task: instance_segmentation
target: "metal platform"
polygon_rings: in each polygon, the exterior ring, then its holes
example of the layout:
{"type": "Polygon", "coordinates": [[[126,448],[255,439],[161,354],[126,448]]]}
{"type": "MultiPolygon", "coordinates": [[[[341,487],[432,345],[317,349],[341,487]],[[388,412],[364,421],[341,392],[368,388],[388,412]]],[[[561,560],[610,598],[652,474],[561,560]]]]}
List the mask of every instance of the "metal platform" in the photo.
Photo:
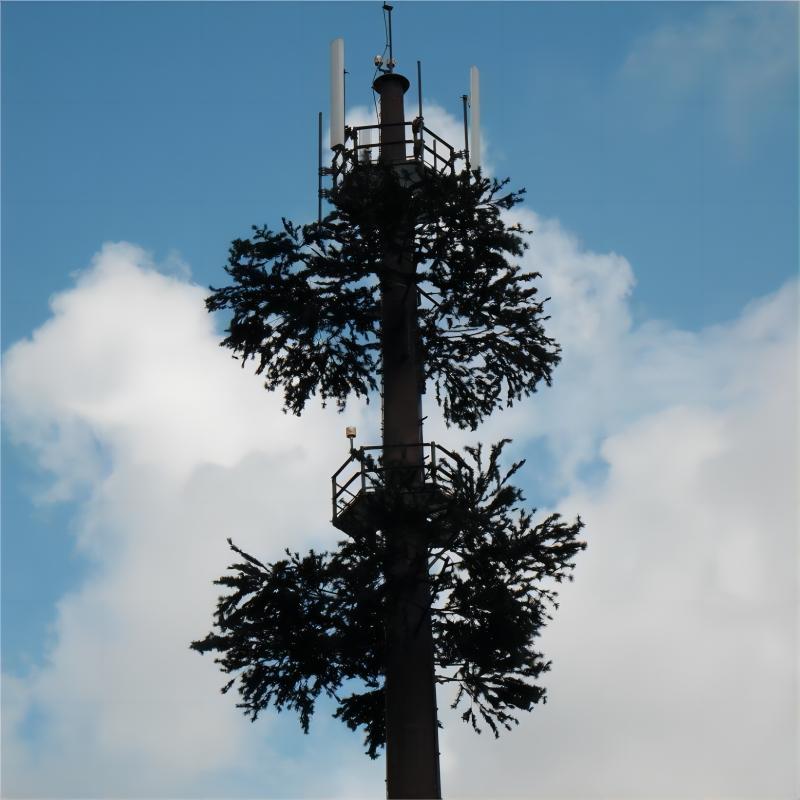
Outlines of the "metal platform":
{"type": "Polygon", "coordinates": [[[370,535],[383,528],[387,515],[401,510],[430,530],[433,542],[441,544],[453,534],[453,502],[457,488],[465,479],[470,469],[460,456],[431,441],[420,445],[397,445],[391,447],[391,459],[385,459],[385,447],[369,446],[352,450],[350,457],[332,477],[332,524],[355,539],[370,535]]]}
{"type": "Polygon", "coordinates": [[[425,126],[421,118],[400,123],[388,123],[349,127],[345,127],[345,144],[335,149],[331,165],[324,173],[332,176],[334,186],[338,185],[347,173],[361,166],[387,162],[380,160],[381,146],[379,139],[383,130],[402,127],[403,131],[399,140],[393,144],[402,144],[406,153],[405,158],[391,162],[394,166],[403,166],[412,167],[416,171],[430,170],[441,173],[452,173],[456,171],[456,161],[465,158],[464,152],[457,150],[442,138],[425,126]]]}

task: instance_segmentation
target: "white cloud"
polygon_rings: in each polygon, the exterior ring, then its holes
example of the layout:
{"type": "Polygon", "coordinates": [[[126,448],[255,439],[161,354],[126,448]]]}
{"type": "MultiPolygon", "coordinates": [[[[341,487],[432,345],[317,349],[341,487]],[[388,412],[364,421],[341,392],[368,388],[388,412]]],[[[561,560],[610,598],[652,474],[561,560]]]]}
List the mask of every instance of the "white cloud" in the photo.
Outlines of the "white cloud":
{"type": "Polygon", "coordinates": [[[602,487],[577,489],[558,506],[585,515],[590,549],[580,557],[575,584],[562,591],[563,603],[541,644],[554,669],[545,679],[551,702],[522,720],[521,727],[496,744],[475,740],[451,722],[445,745],[455,751],[462,767],[446,775],[452,796],[483,797],[500,785],[505,796],[548,797],[717,797],[793,798],[796,724],[795,558],[797,465],[791,428],[793,394],[784,383],[778,399],[717,413],[702,407],[676,407],[643,418],[606,440],[602,450],[610,472],[602,487]],[[478,772],[462,769],[482,756],[486,766],[478,772]]]}
{"type": "MultiPolygon", "coordinates": [[[[265,393],[251,370],[241,371],[221,347],[199,287],[159,273],[145,253],[130,244],[106,245],[74,288],[52,299],[53,317],[27,341],[17,343],[6,353],[4,381],[8,428],[17,441],[30,449],[54,482],[45,499],[73,498],[79,483],[88,497],[82,508],[77,543],[95,565],[84,585],[58,602],[55,643],[44,665],[24,678],[4,678],[4,793],[32,796],[162,796],[202,787],[201,778],[222,769],[243,768],[253,756],[254,735],[229,696],[219,696],[222,677],[212,659],[189,652],[188,643],[208,631],[217,588],[210,584],[232,560],[224,539],[232,535],[241,545],[276,558],[285,547],[333,542],[336,536],[329,524],[328,476],[347,455],[341,416],[314,408],[301,420],[281,414],[279,397],[265,393]]],[[[355,408],[346,419],[361,424],[361,413],[355,408]]]]}
{"type": "MultiPolygon", "coordinates": [[[[543,272],[543,292],[553,295],[549,330],[565,345],[553,388],[494,418],[479,434],[486,441],[512,434],[524,445],[544,441],[555,456],[562,510],[586,517],[591,545],[542,644],[555,669],[545,677],[552,701],[498,742],[476,737],[448,714],[443,736],[445,789],[448,796],[788,796],[793,790],[793,629],[796,513],[796,283],[752,304],[732,323],[690,333],[656,321],[635,327],[627,308],[634,272],[621,255],[590,253],[557,223],[525,212],[521,219],[536,232],[527,263],[543,272]],[[582,481],[580,466],[600,459],[608,468],[605,480],[582,481]]],[[[376,439],[379,409],[352,407],[344,418],[312,406],[302,420],[280,414],[280,399],[263,391],[259,379],[232,363],[202,306],[204,291],[182,279],[161,274],[142,250],[125,244],[106,246],[73,289],[54,297],[52,319],[6,353],[4,381],[9,430],[53,477],[52,498],[83,498],[78,542],[95,566],[83,585],[59,602],[55,645],[41,668],[23,677],[4,676],[3,790],[8,796],[202,795],[236,771],[264,781],[220,794],[380,793],[380,769],[360,755],[360,740],[344,731],[346,746],[332,732],[339,723],[317,723],[321,743],[290,782],[292,759],[277,752],[284,721],[268,715],[254,727],[243,721],[231,698],[217,695],[222,678],[211,661],[188,651],[186,643],[207,631],[216,591],[209,583],[229,561],[226,535],[267,558],[337,539],[328,522],[328,478],[346,451],[341,426],[356,423],[363,441],[376,439]]],[[[433,413],[427,435],[455,444],[476,436],[444,429],[433,413]]]]}
{"type": "Polygon", "coordinates": [[[797,6],[789,3],[722,3],[706,6],[682,23],[670,23],[644,35],[635,44],[624,65],[623,75],[641,83],[650,98],[658,103],[658,116],[670,118],[679,106],[691,101],[694,108],[713,109],[722,127],[738,149],[745,147],[750,137],[772,114],[779,91],[797,76],[797,6]]]}
{"type": "Polygon", "coordinates": [[[550,329],[564,346],[564,363],[557,369],[555,386],[531,402],[498,416],[487,426],[495,436],[514,431],[518,437],[544,438],[554,453],[563,495],[557,509],[585,517],[590,548],[579,560],[575,583],[563,591],[563,603],[541,645],[555,667],[545,678],[552,702],[524,719],[519,729],[495,743],[475,738],[449,718],[442,745],[456,754],[445,777],[450,796],[599,797],[796,797],[796,537],[798,529],[797,378],[797,282],[791,281],[774,294],[750,304],[736,321],[695,332],[679,331],[662,322],[633,326],[626,304],[634,278],[624,258],[587,252],[556,223],[523,212],[523,221],[536,231],[527,263],[543,271],[543,291],[553,295],[550,329]],[[599,459],[608,469],[605,479],[582,480],[579,466],[599,459]]]}

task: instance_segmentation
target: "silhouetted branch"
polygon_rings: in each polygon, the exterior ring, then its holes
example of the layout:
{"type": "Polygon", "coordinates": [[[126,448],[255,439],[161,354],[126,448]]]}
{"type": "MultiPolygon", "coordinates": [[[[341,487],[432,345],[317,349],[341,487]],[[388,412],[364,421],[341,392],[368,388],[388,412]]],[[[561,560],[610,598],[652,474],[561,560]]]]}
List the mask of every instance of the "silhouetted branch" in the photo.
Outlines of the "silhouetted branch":
{"type": "MultiPolygon", "coordinates": [[[[384,618],[391,590],[384,581],[385,542],[379,532],[358,542],[344,540],[333,553],[287,554],[287,558],[266,565],[230,543],[241,559],[217,583],[230,591],[218,599],[214,631],[190,646],[200,652],[218,652],[217,663],[233,678],[222,688],[225,692],[238,682],[239,706],[254,720],[268,706],[296,711],[306,732],[318,697],[322,693],[338,701],[336,715],[352,729],[364,728],[368,755],[375,758],[385,739],[383,692],[384,658],[384,618]],[[342,699],[338,692],[347,680],[363,688],[342,699]]],[[[496,734],[516,723],[515,711],[525,711],[546,698],[545,689],[534,683],[550,666],[532,644],[549,618],[548,609],[555,606],[556,592],[541,583],[570,577],[575,555],[586,546],[577,538],[582,526],[580,519],[568,525],[555,513],[534,526],[533,513],[522,506],[522,492],[508,482],[522,462],[503,472],[499,464],[506,439],[490,448],[487,459],[482,447],[466,448],[471,468],[454,473],[451,522],[455,531],[441,555],[442,568],[432,575],[431,619],[438,681],[458,684],[456,704],[469,703],[462,717],[478,731],[484,723],[496,734]]],[[[414,514],[398,499],[387,498],[387,515],[414,514]]],[[[423,524],[418,516],[408,522],[423,524]]]]}
{"type": "Polygon", "coordinates": [[[299,415],[311,396],[319,395],[323,403],[333,399],[342,410],[349,396],[367,396],[378,388],[375,376],[380,368],[380,280],[388,275],[383,255],[398,250],[397,242],[406,241],[409,226],[413,227],[415,283],[423,296],[440,298],[419,309],[419,331],[425,370],[448,422],[473,429],[493,410],[535,392],[540,381],[550,384],[552,370],[560,359],[560,348],[543,330],[545,300],[537,300],[536,273],[523,273],[511,259],[520,257],[526,247],[521,226],[505,224],[501,213],[521,201],[522,191],[502,194],[503,182],[469,174],[445,175],[430,172],[414,187],[402,185],[392,169],[375,166],[355,171],[331,196],[334,211],[320,222],[301,227],[284,219],[280,232],[257,226],[251,238],[233,241],[226,269],[232,284],[212,291],[206,303],[210,311],[230,310],[233,314],[223,343],[245,362],[252,359],[268,390],[283,389],[286,410],[299,415]]]}

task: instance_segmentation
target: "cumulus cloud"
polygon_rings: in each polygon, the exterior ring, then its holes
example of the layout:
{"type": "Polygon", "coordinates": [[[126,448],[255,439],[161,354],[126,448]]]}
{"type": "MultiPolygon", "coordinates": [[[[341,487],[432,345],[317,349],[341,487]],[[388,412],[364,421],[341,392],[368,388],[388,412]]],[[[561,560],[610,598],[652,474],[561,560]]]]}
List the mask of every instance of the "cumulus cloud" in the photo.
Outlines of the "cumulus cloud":
{"type": "MultiPolygon", "coordinates": [[[[28,340],[17,343],[6,353],[4,378],[7,425],[15,441],[29,449],[52,480],[44,500],[82,498],[76,544],[95,566],[85,584],[59,601],[55,624],[56,642],[43,666],[23,678],[4,677],[3,789],[6,796],[161,796],[184,791],[216,771],[246,765],[253,735],[230,698],[218,695],[222,677],[213,661],[188,651],[188,643],[208,630],[217,589],[210,584],[231,559],[225,536],[268,557],[278,557],[284,547],[333,542],[326,491],[332,469],[347,453],[337,413],[312,408],[302,422],[280,412],[280,398],[263,392],[259,379],[240,369],[218,345],[218,335],[203,305],[204,290],[181,279],[160,273],[145,252],[129,244],[106,245],[71,290],[53,297],[51,319],[28,340]]],[[[362,415],[354,408],[347,420],[360,424],[362,415]]]]}
{"type": "MultiPolygon", "coordinates": [[[[788,797],[792,794],[795,601],[797,282],[753,303],[732,322],[692,333],[655,320],[635,326],[628,307],[635,274],[623,255],[592,253],[558,223],[522,211],[519,219],[536,233],[526,266],[543,271],[542,290],[552,297],[550,330],[565,348],[554,387],[495,417],[479,434],[484,441],[512,435],[522,451],[544,447],[550,454],[559,510],[584,515],[591,544],[541,645],[555,665],[545,679],[552,700],[498,742],[474,735],[447,711],[442,739],[447,796],[788,797]],[[582,468],[594,464],[604,468],[589,479],[582,468]]],[[[52,478],[46,497],[81,503],[76,543],[95,565],[82,586],[59,601],[54,645],[45,662],[28,675],[4,677],[3,791],[8,796],[112,796],[222,795],[380,794],[381,769],[360,755],[360,742],[333,722],[316,721],[316,748],[305,752],[302,772],[279,743],[288,728],[272,714],[252,727],[218,690],[222,678],[211,661],[188,651],[187,642],[207,631],[216,591],[209,583],[229,561],[226,535],[269,560],[286,547],[326,546],[338,538],[329,524],[328,478],[344,454],[343,423],[358,424],[363,441],[376,441],[379,409],[351,406],[345,417],[311,406],[301,421],[281,414],[280,401],[218,347],[218,333],[202,305],[204,291],[179,275],[165,273],[137,246],[106,245],[73,288],[53,298],[51,320],[6,353],[4,379],[8,430],[52,478]]],[[[455,445],[476,436],[446,429],[427,401],[428,435],[455,445]]]]}
{"type": "MultiPolygon", "coordinates": [[[[659,382],[673,377],[678,390],[645,404],[600,439],[599,455],[609,470],[604,480],[587,485],[577,478],[558,508],[585,516],[590,547],[580,558],[575,583],[562,591],[562,605],[541,643],[553,663],[553,672],[545,677],[551,703],[523,719],[519,729],[497,742],[475,741],[452,722],[446,729],[443,747],[458,755],[446,778],[454,797],[485,797],[501,786],[505,797],[794,797],[796,732],[796,561],[797,499],[796,286],[792,284],[745,311],[735,323],[699,333],[684,351],[673,353],[674,369],[659,382]],[[692,392],[683,371],[698,376],[704,362],[710,374],[692,392]],[[480,758],[482,769],[469,770],[480,758]]],[[[655,365],[624,356],[616,371],[618,401],[630,409],[630,395],[655,365]]],[[[628,352],[657,357],[674,336],[666,336],[661,346],[637,342],[633,331],[628,352]]],[[[591,398],[594,389],[589,372],[583,389],[591,398]]]]}
{"type": "MultiPolygon", "coordinates": [[[[579,559],[575,584],[563,589],[561,606],[540,644],[555,666],[544,678],[552,702],[523,718],[520,728],[496,741],[474,737],[452,713],[444,712],[444,778],[450,797],[794,797],[796,793],[796,557],[798,461],[798,286],[793,279],[773,294],[751,302],[736,320],[697,331],[679,330],[665,321],[633,322],[629,302],[636,280],[630,263],[620,254],[591,252],[557,222],[523,210],[512,216],[534,234],[524,265],[542,273],[541,292],[550,297],[548,330],[564,347],[553,387],[492,418],[479,432],[484,441],[512,435],[516,453],[535,458],[547,455],[546,495],[559,498],[553,510],[584,516],[590,548],[579,559]]],[[[434,423],[436,439],[470,439],[434,423]]],[[[533,502],[544,488],[527,480],[526,493],[533,502]]]]}
{"type": "MultiPolygon", "coordinates": [[[[564,357],[552,389],[497,421],[532,440],[543,439],[553,455],[560,510],[584,515],[591,547],[581,559],[576,584],[565,591],[565,604],[542,643],[556,665],[548,681],[554,706],[532,716],[497,751],[501,761],[525,766],[504,782],[509,794],[552,796],[794,797],[796,604],[797,461],[797,281],[790,281],[772,295],[751,302],[736,321],[692,332],[655,320],[634,326],[627,304],[635,282],[632,268],[621,255],[591,253],[557,223],[523,211],[521,221],[535,233],[527,264],[543,272],[542,291],[552,296],[550,329],[563,345],[564,357]],[[581,466],[600,463],[602,478],[585,478],[581,466]],[[576,769],[562,770],[566,752],[576,769]]],[[[491,770],[479,783],[463,789],[464,796],[480,796],[491,787],[491,770]]],[[[470,753],[473,746],[466,739],[455,751],[470,753]]]]}
{"type": "Polygon", "coordinates": [[[734,3],[707,5],[682,23],[670,23],[645,34],[636,42],[623,67],[623,75],[647,88],[647,94],[659,103],[658,114],[669,117],[681,106],[689,102],[711,108],[718,117],[722,130],[738,148],[744,147],[752,134],[770,115],[779,92],[796,79],[798,54],[796,37],[786,32],[797,28],[797,8],[794,4],[771,3],[734,3]]]}

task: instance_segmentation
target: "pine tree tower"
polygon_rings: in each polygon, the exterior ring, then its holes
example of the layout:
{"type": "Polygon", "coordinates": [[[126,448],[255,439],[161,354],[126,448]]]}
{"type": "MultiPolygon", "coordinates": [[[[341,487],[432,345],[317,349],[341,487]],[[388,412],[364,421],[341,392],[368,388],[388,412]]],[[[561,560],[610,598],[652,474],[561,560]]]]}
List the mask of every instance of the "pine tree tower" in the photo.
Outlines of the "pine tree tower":
{"type": "MultiPolygon", "coordinates": [[[[414,513],[389,514],[377,503],[374,488],[364,480],[360,491],[347,499],[344,509],[339,508],[341,494],[334,479],[334,524],[344,532],[357,536],[360,529],[382,530],[387,549],[385,571],[387,584],[395,586],[386,619],[386,755],[387,797],[392,798],[441,798],[434,651],[429,610],[432,601],[428,570],[430,528],[420,529],[409,520],[435,515],[442,505],[442,489],[436,479],[436,444],[428,445],[433,473],[425,468],[422,401],[424,369],[417,324],[418,291],[415,278],[413,210],[408,206],[396,207],[398,235],[394,239],[384,238],[380,291],[381,313],[380,330],[381,352],[382,441],[379,458],[380,483],[403,504],[412,505],[414,513]]],[[[374,131],[378,133],[377,167],[394,169],[400,182],[412,186],[428,170],[452,172],[461,153],[424,126],[420,85],[418,117],[407,122],[403,100],[411,82],[395,70],[391,29],[391,6],[383,5],[388,17],[388,62],[375,58],[379,74],[372,85],[379,98],[379,124],[346,129],[344,146],[337,150],[344,163],[363,171],[372,168],[374,131]]],[[[342,104],[336,77],[343,71],[341,39],[332,42],[332,109],[342,104]]],[[[332,125],[338,124],[338,114],[332,110],[332,125]]],[[[357,460],[363,464],[364,449],[357,460]]]]}
{"type": "Polygon", "coordinates": [[[303,227],[284,220],[280,231],[255,226],[252,238],[233,241],[226,270],[233,284],[213,291],[207,308],[234,312],[223,343],[246,363],[253,358],[268,390],[284,389],[285,409],[299,415],[314,394],[343,408],[349,398],[381,394],[382,443],[354,447],[355,429],[347,428],[351,455],[331,477],[333,525],[348,536],[332,553],[287,554],[287,558],[267,565],[231,544],[242,560],[216,582],[231,590],[219,598],[213,632],[191,645],[198,652],[216,651],[223,670],[232,676],[222,692],[237,686],[243,710],[254,719],[268,706],[296,710],[305,731],[321,693],[339,703],[335,715],[353,729],[364,728],[371,758],[385,745],[387,798],[441,798],[436,685],[445,682],[458,688],[454,708],[467,703],[462,719],[474,728],[511,729],[517,710],[529,711],[545,697],[545,689],[533,682],[551,667],[533,645],[557,598],[551,582],[570,579],[582,521],[566,524],[555,513],[534,526],[521,491],[507,482],[523,462],[503,473],[498,464],[506,439],[492,446],[487,459],[481,446],[466,449],[466,458],[423,438],[422,394],[431,385],[447,423],[474,430],[492,412],[536,391],[559,361],[559,346],[544,333],[543,301],[536,300],[535,273],[525,273],[509,259],[524,252],[523,228],[506,222],[501,214],[521,201],[521,192],[502,193],[505,183],[481,175],[477,68],[471,70],[472,159],[467,134],[467,95],[463,96],[465,142],[460,151],[427,127],[422,114],[421,69],[417,61],[418,115],[406,121],[405,96],[411,82],[395,70],[388,4],[388,61],[375,57],[379,120],[375,125],[345,125],[343,41],[331,45],[331,166],[322,166],[322,118],[319,114],[319,220],[303,227]],[[342,697],[342,687],[359,681],[363,689],[342,697]],[[334,210],[323,218],[322,199],[327,198],[334,210]]]}
{"type": "MultiPolygon", "coordinates": [[[[428,544],[425,531],[415,530],[401,519],[388,525],[384,532],[388,549],[386,578],[398,586],[387,621],[386,726],[387,789],[389,797],[441,797],[433,647],[429,610],[431,602],[428,572],[428,544]]],[[[409,238],[386,248],[381,286],[382,387],[383,395],[383,459],[388,489],[402,490],[409,483],[413,490],[424,484],[422,438],[421,358],[418,351],[417,298],[413,259],[413,221],[408,219],[409,238]]],[[[389,71],[376,79],[374,86],[380,97],[380,162],[406,168],[404,94],[410,85],[406,77],[389,71]]],[[[408,494],[409,499],[432,498],[431,494],[416,491],[408,494]]],[[[397,209],[400,214],[409,214],[411,210],[397,209]]]]}

